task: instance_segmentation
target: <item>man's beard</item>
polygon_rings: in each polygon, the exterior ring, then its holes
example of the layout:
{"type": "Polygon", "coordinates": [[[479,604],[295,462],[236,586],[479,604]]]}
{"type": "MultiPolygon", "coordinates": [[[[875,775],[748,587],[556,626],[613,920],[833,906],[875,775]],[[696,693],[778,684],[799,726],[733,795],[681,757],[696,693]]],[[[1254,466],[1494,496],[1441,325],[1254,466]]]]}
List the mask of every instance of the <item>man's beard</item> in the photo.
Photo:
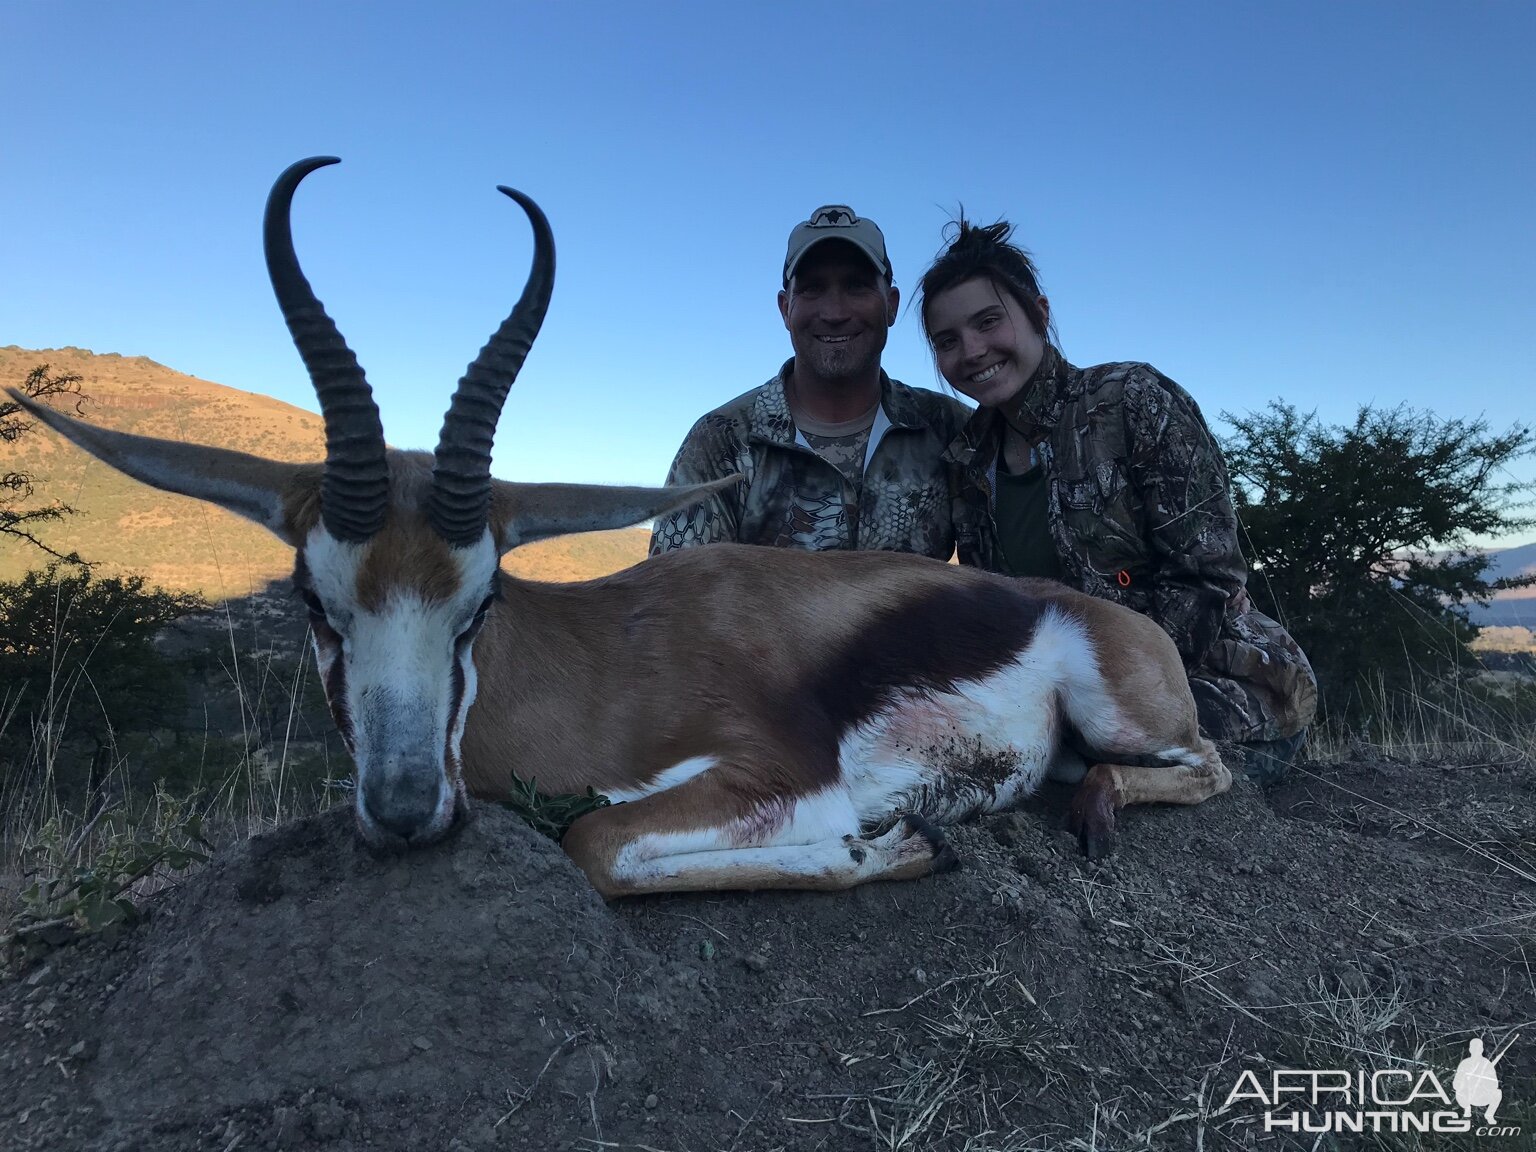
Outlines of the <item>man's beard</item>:
{"type": "Polygon", "coordinates": [[[856,337],[841,345],[826,345],[813,338],[809,352],[803,356],[807,363],[807,368],[814,374],[827,380],[841,380],[863,375],[879,363],[879,350],[871,348],[868,343],[856,337]]]}

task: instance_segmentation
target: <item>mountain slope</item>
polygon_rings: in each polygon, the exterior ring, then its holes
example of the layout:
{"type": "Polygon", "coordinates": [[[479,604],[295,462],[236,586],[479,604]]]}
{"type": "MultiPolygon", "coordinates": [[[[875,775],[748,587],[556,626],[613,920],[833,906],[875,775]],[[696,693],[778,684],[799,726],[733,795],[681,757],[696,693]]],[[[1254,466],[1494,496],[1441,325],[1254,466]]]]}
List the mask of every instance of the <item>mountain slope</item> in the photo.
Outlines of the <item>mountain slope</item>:
{"type": "MultiPolygon", "coordinates": [[[[1523,588],[1507,590],[1497,595],[1485,606],[1473,606],[1470,611],[1470,617],[1474,623],[1487,626],[1520,627],[1536,630],[1536,584],[1523,588]]],[[[1536,542],[1511,548],[1490,550],[1489,579],[1508,578],[1536,574],[1536,542]]]]}
{"type": "MultiPolygon", "coordinates": [[[[1507,548],[1492,550],[1490,554],[1492,559],[1488,572],[1489,578],[1509,578],[1536,574],[1536,543],[1507,548]]],[[[1536,599],[1536,584],[1526,588],[1512,590],[1507,594],[1511,598],[1536,599]]]]}
{"type": "MultiPolygon", "coordinates": [[[[94,460],[41,426],[0,450],[0,470],[31,473],[36,491],[30,507],[61,501],[77,509],[76,515],[39,527],[38,536],[61,553],[77,550],[104,574],[139,572],[166,588],[198,591],[213,599],[244,595],[290,575],[293,553],[263,529],[211,505],[149,488],[94,460]]],[[[79,374],[87,400],[82,409],[83,417],[119,431],[206,443],[288,461],[320,460],[325,452],[321,417],[282,402],[182,374],[148,359],[69,348],[34,351],[0,346],[0,383],[18,387],[32,369],[46,362],[52,374],[79,374]]],[[[643,528],[546,540],[511,553],[504,566],[520,576],[549,580],[588,579],[642,560],[648,538],[643,528]]],[[[11,579],[46,562],[44,554],[15,542],[0,541],[0,579],[11,579]]]]}

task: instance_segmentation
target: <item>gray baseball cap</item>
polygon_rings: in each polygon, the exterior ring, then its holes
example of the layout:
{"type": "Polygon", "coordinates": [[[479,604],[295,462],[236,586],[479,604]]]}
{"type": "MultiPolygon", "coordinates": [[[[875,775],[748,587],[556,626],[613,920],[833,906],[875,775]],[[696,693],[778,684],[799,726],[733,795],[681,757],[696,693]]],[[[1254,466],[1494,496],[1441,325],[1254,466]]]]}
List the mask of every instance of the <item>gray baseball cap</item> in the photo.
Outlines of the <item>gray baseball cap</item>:
{"type": "Polygon", "coordinates": [[[872,220],[858,217],[847,205],[832,204],[817,208],[806,222],[796,225],[789,237],[784,272],[784,284],[788,284],[799,262],[812,247],[825,240],[841,240],[853,244],[869,258],[879,272],[888,279],[893,278],[882,232],[872,220]]]}

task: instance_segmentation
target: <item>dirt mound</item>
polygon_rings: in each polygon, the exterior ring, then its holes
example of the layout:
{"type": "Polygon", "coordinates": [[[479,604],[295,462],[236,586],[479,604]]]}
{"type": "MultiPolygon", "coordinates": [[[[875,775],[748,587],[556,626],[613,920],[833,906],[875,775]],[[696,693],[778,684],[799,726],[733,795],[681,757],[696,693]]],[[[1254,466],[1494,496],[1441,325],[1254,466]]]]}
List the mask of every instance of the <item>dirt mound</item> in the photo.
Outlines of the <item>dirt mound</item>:
{"type": "Polygon", "coordinates": [[[1226,1099],[1245,1069],[1265,1079],[1273,1068],[1433,1069],[1445,1085],[1475,1035],[1491,1050],[1525,1027],[1498,1065],[1506,1096],[1498,1119],[1536,1133],[1536,988],[1525,960],[1536,941],[1536,777],[1531,767],[1365,764],[1307,770],[1267,798],[1245,782],[1202,808],[1128,812],[1117,856],[1093,865],[1058,828],[1066,795],[1053,791],[1021,811],[952,830],[965,869],[918,883],[872,885],[841,895],[774,893],[657,897],[604,906],[558,849],[497,808],[478,806],[476,821],[445,846],[384,861],[358,848],[342,811],[292,825],[228,852],[157,905],[149,923],[117,941],[66,948],[0,989],[0,1145],[17,1149],[595,1149],[947,1149],[980,1152],[1066,1147],[1311,1147],[1316,1137],[1264,1131],[1262,1104],[1226,1099]]]}

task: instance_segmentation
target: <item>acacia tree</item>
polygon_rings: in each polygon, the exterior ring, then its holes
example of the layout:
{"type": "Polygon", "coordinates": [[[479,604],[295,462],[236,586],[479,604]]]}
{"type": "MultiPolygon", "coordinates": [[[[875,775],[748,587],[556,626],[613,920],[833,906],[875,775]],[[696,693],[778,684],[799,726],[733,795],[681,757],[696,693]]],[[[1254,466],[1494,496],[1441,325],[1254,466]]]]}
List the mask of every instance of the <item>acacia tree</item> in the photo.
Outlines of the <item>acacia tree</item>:
{"type": "Polygon", "coordinates": [[[1536,452],[1536,437],[1522,425],[1494,435],[1484,420],[1444,419],[1403,406],[1388,410],[1360,407],[1353,425],[1328,426],[1284,403],[1272,402],[1266,411],[1242,417],[1222,413],[1236,431],[1222,441],[1252,573],[1248,589],[1262,609],[1283,620],[1314,663],[1329,711],[1356,712],[1377,685],[1403,691],[1423,675],[1471,661],[1465,644],[1477,634],[1467,609],[1504,588],[1536,583],[1536,578],[1488,580],[1489,557],[1472,545],[1474,538],[1496,538],[1536,524],[1523,510],[1534,485],[1508,480],[1507,464],[1536,452]]]}
{"type": "MultiPolygon", "coordinates": [[[[35,525],[58,520],[75,512],[72,507],[57,501],[45,507],[25,509],[18,506],[33,495],[33,478],[30,474],[4,466],[0,474],[0,538],[26,543],[61,561],[84,568],[86,563],[75,553],[61,554],[37,537],[32,530],[35,525]]],[[[57,396],[73,396],[77,409],[83,396],[80,376],[68,374],[50,374],[48,364],[42,364],[33,369],[22,384],[20,389],[29,397],[38,401],[57,396]]],[[[10,444],[34,429],[35,424],[26,418],[20,405],[0,392],[0,444],[10,444]]]]}

